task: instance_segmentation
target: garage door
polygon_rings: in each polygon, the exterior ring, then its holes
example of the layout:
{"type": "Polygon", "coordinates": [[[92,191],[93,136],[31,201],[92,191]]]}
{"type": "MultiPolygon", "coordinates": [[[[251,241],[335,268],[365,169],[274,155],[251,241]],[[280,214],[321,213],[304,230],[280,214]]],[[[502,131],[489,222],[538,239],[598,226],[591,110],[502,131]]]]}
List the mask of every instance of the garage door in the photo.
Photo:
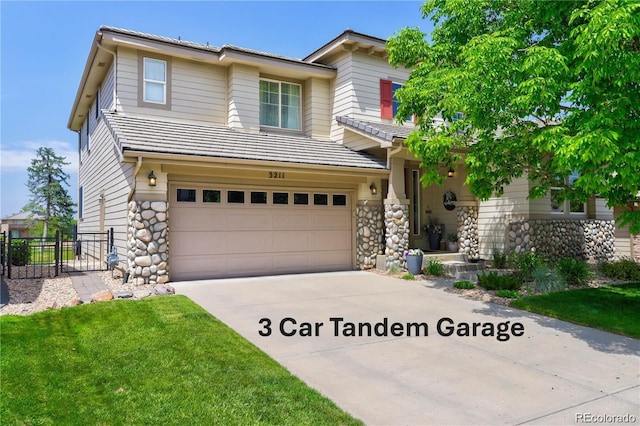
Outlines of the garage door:
{"type": "Polygon", "coordinates": [[[352,269],[352,233],[349,194],[342,192],[307,190],[274,190],[206,187],[174,184],[171,188],[170,217],[170,272],[173,281],[196,279],[342,270],[352,269]]]}

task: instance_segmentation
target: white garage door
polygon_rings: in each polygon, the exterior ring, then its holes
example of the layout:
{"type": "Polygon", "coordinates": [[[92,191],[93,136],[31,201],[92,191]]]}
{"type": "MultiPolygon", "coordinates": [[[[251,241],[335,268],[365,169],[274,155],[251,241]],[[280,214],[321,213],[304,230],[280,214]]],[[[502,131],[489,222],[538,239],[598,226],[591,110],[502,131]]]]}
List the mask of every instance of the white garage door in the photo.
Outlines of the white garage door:
{"type": "Polygon", "coordinates": [[[174,184],[170,187],[171,195],[169,222],[170,227],[169,236],[170,273],[173,281],[209,278],[248,276],[290,273],[347,270],[352,268],[352,232],[349,195],[345,192],[323,192],[315,190],[273,190],[206,187],[174,184]]]}

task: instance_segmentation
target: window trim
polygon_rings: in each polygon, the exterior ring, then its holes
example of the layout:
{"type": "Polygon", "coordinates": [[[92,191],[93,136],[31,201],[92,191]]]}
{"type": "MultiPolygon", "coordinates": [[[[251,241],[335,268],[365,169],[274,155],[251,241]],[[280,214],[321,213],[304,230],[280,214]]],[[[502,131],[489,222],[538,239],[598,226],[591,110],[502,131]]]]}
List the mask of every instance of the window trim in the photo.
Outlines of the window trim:
{"type": "Polygon", "coordinates": [[[258,103],[259,111],[258,111],[260,127],[289,131],[298,132],[302,131],[303,125],[303,85],[292,81],[280,80],[269,78],[261,77],[259,78],[258,97],[259,95],[258,103]],[[260,99],[261,92],[260,85],[263,82],[278,83],[278,126],[274,126],[262,123],[261,110],[262,103],[260,99]],[[299,88],[299,97],[298,120],[299,127],[297,128],[282,127],[282,83],[300,87],[299,88]]]}
{"type": "Polygon", "coordinates": [[[141,107],[169,110],[171,109],[172,77],[172,65],[171,58],[163,55],[158,55],[145,52],[138,52],[138,106],[141,107]],[[165,62],[164,102],[162,103],[145,100],[146,81],[144,73],[145,59],[157,60],[165,62]]]}
{"type": "Polygon", "coordinates": [[[83,219],[84,199],[83,189],[83,185],[82,184],[79,188],[78,193],[78,219],[83,219]]]}

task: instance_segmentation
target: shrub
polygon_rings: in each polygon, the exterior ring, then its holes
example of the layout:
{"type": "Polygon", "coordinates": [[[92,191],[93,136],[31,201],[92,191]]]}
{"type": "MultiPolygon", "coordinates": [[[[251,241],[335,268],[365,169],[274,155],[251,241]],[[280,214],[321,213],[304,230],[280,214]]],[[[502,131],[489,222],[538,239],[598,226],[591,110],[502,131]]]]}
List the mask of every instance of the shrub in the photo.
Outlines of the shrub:
{"type": "Polygon", "coordinates": [[[537,292],[545,293],[564,290],[566,288],[566,284],[559,272],[554,269],[552,269],[545,265],[538,265],[533,271],[532,275],[533,277],[534,287],[537,292]]]}
{"type": "Polygon", "coordinates": [[[516,299],[521,297],[521,295],[518,291],[510,290],[503,289],[501,290],[497,290],[496,293],[497,296],[505,298],[516,299]]]}
{"type": "Polygon", "coordinates": [[[629,281],[636,281],[640,280],[640,264],[628,258],[627,259],[623,259],[613,262],[609,262],[599,265],[600,271],[605,275],[611,278],[629,281]]]}
{"type": "Polygon", "coordinates": [[[444,275],[445,268],[444,266],[438,259],[434,258],[430,258],[427,263],[426,267],[424,269],[424,273],[428,275],[435,276],[440,276],[444,275]]]}
{"type": "Polygon", "coordinates": [[[567,285],[574,286],[586,286],[593,275],[592,271],[587,263],[579,259],[568,257],[570,258],[563,258],[558,261],[556,269],[567,285]]]}
{"type": "Polygon", "coordinates": [[[505,274],[501,275],[494,271],[478,275],[478,285],[483,288],[487,290],[502,290],[500,289],[516,290],[521,287],[521,283],[520,279],[516,276],[512,274],[505,274]]]}
{"type": "Polygon", "coordinates": [[[11,264],[15,266],[24,266],[30,263],[31,257],[31,251],[27,241],[23,240],[13,240],[11,246],[11,264]]]}
{"type": "Polygon", "coordinates": [[[475,286],[473,282],[464,280],[462,281],[458,281],[453,284],[454,289],[455,288],[462,289],[471,289],[475,288],[475,286]]]}
{"type": "Polygon", "coordinates": [[[531,281],[533,278],[533,270],[544,263],[544,258],[536,253],[528,252],[522,253],[514,253],[510,256],[509,263],[513,268],[518,270],[518,274],[523,281],[531,281]]]}
{"type": "Polygon", "coordinates": [[[415,276],[411,273],[405,273],[401,278],[405,280],[415,280],[415,276]]]}
{"type": "Polygon", "coordinates": [[[507,265],[507,262],[508,258],[506,252],[494,248],[493,251],[493,267],[499,269],[505,269],[507,265]]]}

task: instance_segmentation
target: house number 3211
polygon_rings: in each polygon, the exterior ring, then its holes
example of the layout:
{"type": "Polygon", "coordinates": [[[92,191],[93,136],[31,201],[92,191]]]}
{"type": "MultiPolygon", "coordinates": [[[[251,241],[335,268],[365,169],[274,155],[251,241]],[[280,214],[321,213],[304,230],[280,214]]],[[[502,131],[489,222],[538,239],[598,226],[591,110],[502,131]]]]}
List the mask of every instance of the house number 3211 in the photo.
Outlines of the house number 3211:
{"type": "Polygon", "coordinates": [[[269,179],[284,179],[285,177],[285,173],[283,172],[268,172],[269,174],[269,179]]]}

